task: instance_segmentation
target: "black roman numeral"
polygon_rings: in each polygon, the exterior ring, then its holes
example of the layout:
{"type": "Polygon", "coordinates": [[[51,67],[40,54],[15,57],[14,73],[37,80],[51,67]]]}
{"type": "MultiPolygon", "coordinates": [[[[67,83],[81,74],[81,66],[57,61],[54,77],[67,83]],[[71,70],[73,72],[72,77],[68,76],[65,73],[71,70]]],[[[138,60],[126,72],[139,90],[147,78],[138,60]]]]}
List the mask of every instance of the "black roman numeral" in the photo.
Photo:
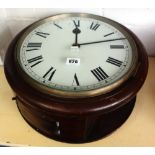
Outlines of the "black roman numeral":
{"type": "Polygon", "coordinates": [[[75,72],[73,83],[75,82],[77,86],[80,86],[80,84],[77,77],[76,73],[75,72]]]}
{"type": "Polygon", "coordinates": [[[51,35],[49,33],[37,32],[35,34],[43,38],[47,38],[48,35],[51,35]]]}
{"type": "Polygon", "coordinates": [[[115,59],[111,57],[107,57],[109,58],[105,61],[119,67],[121,66],[123,62],[119,60],[115,59]]]}
{"type": "Polygon", "coordinates": [[[113,49],[124,49],[124,45],[110,45],[110,48],[113,49]]]}
{"type": "Polygon", "coordinates": [[[56,70],[56,68],[55,70],[52,66],[43,76],[43,78],[48,78],[49,81],[51,81],[54,74],[55,74],[56,70]]]}
{"type": "Polygon", "coordinates": [[[80,27],[80,20],[77,21],[73,20],[73,22],[75,26],[76,27],[80,27]]]}
{"type": "Polygon", "coordinates": [[[110,33],[107,34],[103,36],[106,37],[110,35],[114,34],[114,32],[110,33]]]}
{"type": "Polygon", "coordinates": [[[29,44],[28,42],[27,48],[29,48],[25,51],[30,51],[39,50],[41,48],[42,44],[43,43],[38,42],[40,43],[36,43],[32,42],[34,43],[31,42],[29,44]]]}
{"type": "Polygon", "coordinates": [[[31,43],[28,43],[27,47],[39,47],[40,48],[42,44],[43,43],[38,42],[40,43],[35,43],[29,42],[31,43]]]}
{"type": "Polygon", "coordinates": [[[100,25],[101,24],[94,24],[94,22],[92,22],[90,26],[90,29],[96,31],[100,25]]]}
{"type": "Polygon", "coordinates": [[[37,65],[43,61],[43,59],[42,55],[38,56],[27,60],[28,62],[28,63],[32,64],[31,67],[33,67],[37,65]]]}
{"type": "Polygon", "coordinates": [[[63,28],[59,25],[55,23],[53,24],[60,29],[61,29],[63,28]]]}
{"type": "Polygon", "coordinates": [[[109,77],[100,66],[99,67],[92,70],[91,69],[92,74],[96,77],[98,81],[100,81],[104,80],[109,77]]]}

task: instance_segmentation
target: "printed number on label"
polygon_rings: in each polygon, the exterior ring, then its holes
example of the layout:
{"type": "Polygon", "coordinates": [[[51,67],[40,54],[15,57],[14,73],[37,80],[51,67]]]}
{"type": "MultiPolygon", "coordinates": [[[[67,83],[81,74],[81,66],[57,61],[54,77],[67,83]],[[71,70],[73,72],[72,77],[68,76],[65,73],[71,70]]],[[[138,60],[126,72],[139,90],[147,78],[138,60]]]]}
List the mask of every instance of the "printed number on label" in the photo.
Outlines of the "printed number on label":
{"type": "Polygon", "coordinates": [[[80,59],[78,58],[67,58],[66,64],[69,65],[73,64],[78,65],[80,64],[80,59]]]}

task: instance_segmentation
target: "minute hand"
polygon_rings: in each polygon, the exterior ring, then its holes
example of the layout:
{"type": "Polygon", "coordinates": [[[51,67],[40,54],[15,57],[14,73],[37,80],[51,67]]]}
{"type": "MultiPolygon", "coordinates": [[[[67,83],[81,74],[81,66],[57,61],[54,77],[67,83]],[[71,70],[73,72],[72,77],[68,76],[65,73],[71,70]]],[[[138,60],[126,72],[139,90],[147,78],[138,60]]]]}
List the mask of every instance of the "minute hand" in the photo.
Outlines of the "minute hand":
{"type": "Polygon", "coordinates": [[[125,38],[114,38],[116,39],[111,39],[98,41],[90,42],[82,43],[78,44],[79,46],[93,44],[100,43],[114,41],[127,39],[125,38]]]}

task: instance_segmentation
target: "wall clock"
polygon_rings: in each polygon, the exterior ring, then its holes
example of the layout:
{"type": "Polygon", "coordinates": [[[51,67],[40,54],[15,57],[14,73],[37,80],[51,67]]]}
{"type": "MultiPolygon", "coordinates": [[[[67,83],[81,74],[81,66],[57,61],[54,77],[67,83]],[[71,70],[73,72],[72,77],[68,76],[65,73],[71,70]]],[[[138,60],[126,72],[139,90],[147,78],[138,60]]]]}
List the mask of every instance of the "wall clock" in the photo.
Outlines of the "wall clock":
{"type": "Polygon", "coordinates": [[[52,16],[36,22],[26,28],[16,36],[8,48],[5,60],[5,73],[9,83],[16,95],[16,102],[20,112],[24,118],[32,127],[48,137],[61,141],[76,143],[90,142],[96,140],[109,134],[123,124],[132,111],[136,100],[136,95],[143,84],[147,75],[148,65],[148,60],[147,55],[143,46],[136,36],[129,30],[120,24],[109,19],[97,15],[78,13],[69,13],[52,16]]]}

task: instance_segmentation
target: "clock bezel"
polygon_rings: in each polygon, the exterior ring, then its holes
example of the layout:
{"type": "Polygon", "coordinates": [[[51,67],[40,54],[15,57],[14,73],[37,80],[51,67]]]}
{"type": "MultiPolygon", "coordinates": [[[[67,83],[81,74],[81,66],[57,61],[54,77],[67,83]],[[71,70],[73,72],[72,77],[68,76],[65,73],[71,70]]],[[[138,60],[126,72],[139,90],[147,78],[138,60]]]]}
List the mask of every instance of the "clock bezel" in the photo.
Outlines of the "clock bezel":
{"type": "Polygon", "coordinates": [[[101,16],[84,13],[67,13],[63,14],[60,14],[48,17],[38,21],[32,24],[27,28],[26,29],[18,41],[15,49],[14,56],[14,60],[17,67],[17,69],[21,76],[23,77],[26,82],[34,88],[43,93],[46,94],[58,97],[69,98],[85,98],[92,97],[108,93],[117,88],[131,77],[136,67],[138,58],[138,54],[136,45],[134,40],[130,34],[128,33],[124,27],[118,23],[114,21],[101,16]],[[131,46],[133,53],[132,65],[131,66],[127,73],[121,78],[110,85],[100,88],[96,89],[81,91],[68,91],[57,89],[52,88],[42,84],[30,77],[22,68],[20,62],[20,48],[23,42],[26,37],[32,30],[46,22],[66,18],[68,17],[80,17],[91,18],[93,19],[102,21],[112,25],[122,33],[123,33],[129,42],[131,46]]]}

